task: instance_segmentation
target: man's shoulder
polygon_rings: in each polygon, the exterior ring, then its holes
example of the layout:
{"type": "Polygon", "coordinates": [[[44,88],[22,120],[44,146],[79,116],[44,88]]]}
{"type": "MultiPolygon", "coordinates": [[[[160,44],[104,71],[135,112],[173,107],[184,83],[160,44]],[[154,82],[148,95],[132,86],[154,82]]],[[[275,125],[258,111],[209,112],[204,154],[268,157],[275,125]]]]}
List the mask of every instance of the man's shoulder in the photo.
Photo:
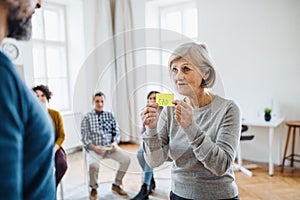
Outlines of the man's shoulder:
{"type": "MultiPolygon", "coordinates": [[[[7,83],[10,82],[8,83],[19,81],[16,79],[18,79],[17,75],[14,69],[14,67],[11,61],[0,51],[0,74],[1,86],[4,86],[5,82],[7,83]]],[[[4,89],[6,88],[1,87],[4,89]]]]}
{"type": "MultiPolygon", "coordinates": [[[[85,114],[85,117],[89,118],[93,117],[97,117],[99,115],[93,110],[85,114]]],[[[114,117],[112,112],[106,111],[102,111],[100,114],[100,116],[105,116],[114,117]]]]}
{"type": "Polygon", "coordinates": [[[0,67],[2,68],[6,67],[10,65],[12,65],[12,63],[7,56],[0,51],[0,67]]]}
{"type": "Polygon", "coordinates": [[[33,93],[34,92],[28,89],[28,88],[16,70],[11,62],[4,54],[0,52],[0,83],[2,90],[0,94],[0,104],[6,104],[8,101],[10,105],[13,104],[19,109],[23,109],[18,111],[21,112],[25,112],[24,114],[28,113],[29,109],[30,110],[36,105],[37,99],[33,93]]]}
{"type": "Polygon", "coordinates": [[[109,111],[103,111],[103,114],[112,115],[113,115],[113,113],[109,111]]]}
{"type": "Polygon", "coordinates": [[[88,118],[92,116],[96,116],[96,114],[97,113],[93,112],[93,110],[88,112],[84,115],[84,117],[88,117],[88,118]]]}
{"type": "Polygon", "coordinates": [[[112,112],[107,111],[103,111],[102,115],[103,113],[103,116],[105,116],[109,118],[114,118],[114,116],[112,112]]]}

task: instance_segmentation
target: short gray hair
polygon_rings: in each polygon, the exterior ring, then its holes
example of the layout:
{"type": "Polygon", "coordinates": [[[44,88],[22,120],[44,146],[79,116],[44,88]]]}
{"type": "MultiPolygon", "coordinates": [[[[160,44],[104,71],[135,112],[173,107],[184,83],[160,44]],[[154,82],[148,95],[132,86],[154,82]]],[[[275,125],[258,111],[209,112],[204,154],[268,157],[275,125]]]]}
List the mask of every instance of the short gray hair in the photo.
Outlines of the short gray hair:
{"type": "Polygon", "coordinates": [[[173,62],[177,60],[182,58],[186,60],[186,61],[199,69],[202,73],[207,74],[208,74],[208,78],[202,80],[201,87],[211,88],[214,85],[216,77],[216,72],[211,59],[208,54],[207,47],[203,44],[199,44],[192,42],[188,43],[185,43],[177,47],[171,55],[169,59],[168,65],[170,69],[173,62]]]}

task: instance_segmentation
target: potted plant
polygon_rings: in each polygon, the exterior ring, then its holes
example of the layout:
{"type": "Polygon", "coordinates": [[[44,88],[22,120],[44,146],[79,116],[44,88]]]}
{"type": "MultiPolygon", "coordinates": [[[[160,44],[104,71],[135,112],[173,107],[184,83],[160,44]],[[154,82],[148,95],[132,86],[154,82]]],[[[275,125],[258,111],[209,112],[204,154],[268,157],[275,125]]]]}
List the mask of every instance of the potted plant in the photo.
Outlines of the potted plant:
{"type": "Polygon", "coordinates": [[[271,119],[271,111],[273,111],[269,108],[265,108],[264,112],[265,114],[264,113],[264,118],[266,121],[270,121],[271,119]]]}

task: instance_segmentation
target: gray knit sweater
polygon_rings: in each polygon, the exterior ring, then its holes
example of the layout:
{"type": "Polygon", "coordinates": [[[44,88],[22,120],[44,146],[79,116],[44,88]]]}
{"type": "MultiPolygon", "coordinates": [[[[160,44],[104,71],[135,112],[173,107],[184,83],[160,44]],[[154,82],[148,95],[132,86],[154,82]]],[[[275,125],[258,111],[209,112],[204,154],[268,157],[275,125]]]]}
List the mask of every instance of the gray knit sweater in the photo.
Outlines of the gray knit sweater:
{"type": "Polygon", "coordinates": [[[146,161],[153,168],[161,165],[170,156],[173,161],[171,173],[172,184],[171,189],[176,195],[190,199],[225,199],[232,198],[238,195],[238,191],[233,170],[233,165],[240,138],[240,130],[241,124],[239,107],[231,100],[228,100],[216,95],[210,104],[203,107],[194,109],[194,123],[185,129],[181,128],[174,119],[174,107],[165,107],[160,115],[156,129],[146,129],[143,140],[146,161]]]}

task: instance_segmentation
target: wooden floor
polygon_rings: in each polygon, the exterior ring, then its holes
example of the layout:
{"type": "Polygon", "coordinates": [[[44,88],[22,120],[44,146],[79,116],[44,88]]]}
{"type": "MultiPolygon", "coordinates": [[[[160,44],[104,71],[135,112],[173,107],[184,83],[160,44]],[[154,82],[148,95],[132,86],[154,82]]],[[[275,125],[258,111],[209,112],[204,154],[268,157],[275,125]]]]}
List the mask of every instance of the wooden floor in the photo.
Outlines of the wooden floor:
{"type": "MultiPolygon", "coordinates": [[[[239,171],[235,172],[237,182],[239,189],[239,195],[242,200],[279,200],[283,199],[300,200],[300,169],[295,169],[285,168],[285,173],[280,173],[280,167],[275,166],[274,176],[268,176],[268,164],[256,163],[258,167],[252,170],[254,176],[250,177],[239,171]]],[[[78,152],[68,155],[69,168],[67,173],[63,180],[64,194],[64,199],[88,199],[88,188],[86,184],[81,183],[75,184],[80,180],[84,181],[83,157],[81,152],[78,152]],[[81,195],[83,192],[78,191],[84,191],[85,195],[81,195]]],[[[130,167],[130,172],[125,175],[123,184],[125,189],[130,193],[128,199],[133,197],[138,191],[140,187],[141,179],[142,174],[135,156],[138,148],[138,144],[120,144],[121,147],[131,154],[132,161],[130,167]]],[[[150,199],[168,199],[168,195],[170,188],[170,164],[167,164],[159,169],[156,169],[155,173],[157,184],[157,188],[154,194],[150,196],[150,199]]],[[[123,198],[107,196],[111,192],[110,189],[111,180],[113,180],[114,176],[111,170],[114,170],[110,167],[106,168],[102,166],[102,170],[100,167],[100,180],[107,185],[103,186],[101,190],[109,190],[107,191],[102,191],[103,196],[97,199],[104,199],[108,198],[113,199],[125,199],[123,198]]],[[[60,189],[58,192],[58,199],[60,199],[60,189]]]]}
{"type": "Polygon", "coordinates": [[[300,169],[293,169],[286,167],[283,174],[280,171],[280,167],[275,165],[275,171],[273,176],[268,175],[268,164],[255,163],[258,165],[258,168],[251,170],[253,172],[253,176],[249,177],[238,170],[236,173],[236,181],[238,185],[239,189],[239,194],[242,200],[251,200],[255,199],[268,200],[280,200],[284,199],[293,200],[300,200],[300,169]]]}

